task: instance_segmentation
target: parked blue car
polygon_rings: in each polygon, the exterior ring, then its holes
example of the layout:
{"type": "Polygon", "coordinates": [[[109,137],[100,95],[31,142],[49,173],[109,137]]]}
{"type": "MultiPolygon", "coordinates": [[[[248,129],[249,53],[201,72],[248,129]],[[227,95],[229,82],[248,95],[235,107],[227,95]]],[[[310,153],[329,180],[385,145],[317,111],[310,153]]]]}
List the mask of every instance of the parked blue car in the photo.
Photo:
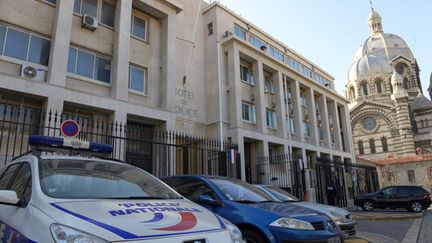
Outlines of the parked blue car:
{"type": "Polygon", "coordinates": [[[232,178],[213,176],[200,176],[187,175],[161,178],[163,181],[187,198],[211,210],[217,214],[227,219],[239,227],[242,232],[244,242],[263,243],[318,242],[334,243],[343,241],[343,235],[339,227],[328,217],[320,212],[296,205],[283,203],[276,201],[271,197],[251,184],[232,178]]]}

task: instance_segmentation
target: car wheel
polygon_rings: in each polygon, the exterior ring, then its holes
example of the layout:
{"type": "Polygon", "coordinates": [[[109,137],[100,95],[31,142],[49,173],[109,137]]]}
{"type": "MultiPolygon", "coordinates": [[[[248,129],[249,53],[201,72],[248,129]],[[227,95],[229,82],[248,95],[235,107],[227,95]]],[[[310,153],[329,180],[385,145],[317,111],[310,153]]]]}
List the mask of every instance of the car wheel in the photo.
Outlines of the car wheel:
{"type": "Polygon", "coordinates": [[[418,201],[413,201],[412,203],[411,201],[410,207],[411,211],[416,212],[414,213],[419,213],[423,211],[423,205],[418,201]]]}
{"type": "Polygon", "coordinates": [[[364,201],[362,207],[364,211],[373,211],[374,207],[374,205],[373,201],[367,200],[369,201],[364,201]]]}
{"type": "Polygon", "coordinates": [[[268,242],[266,238],[259,232],[255,230],[249,229],[244,229],[240,232],[242,232],[243,239],[245,243],[264,243],[268,242]]]}

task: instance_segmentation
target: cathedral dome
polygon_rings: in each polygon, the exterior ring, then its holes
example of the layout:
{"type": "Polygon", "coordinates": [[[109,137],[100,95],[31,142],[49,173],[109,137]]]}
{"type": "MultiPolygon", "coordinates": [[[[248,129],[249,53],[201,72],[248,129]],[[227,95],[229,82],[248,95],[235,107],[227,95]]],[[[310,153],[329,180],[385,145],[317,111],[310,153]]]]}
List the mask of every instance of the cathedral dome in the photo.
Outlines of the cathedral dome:
{"type": "Polygon", "coordinates": [[[414,60],[414,57],[410,49],[404,40],[400,37],[394,34],[384,33],[377,33],[365,39],[367,40],[358,49],[353,59],[353,62],[348,73],[348,81],[356,81],[364,77],[366,78],[375,74],[382,74],[384,73],[389,74],[393,72],[393,66],[390,64],[393,59],[401,56],[409,60],[414,60]]]}
{"type": "Polygon", "coordinates": [[[368,20],[370,31],[370,35],[358,49],[355,53],[352,64],[348,73],[348,82],[355,82],[363,78],[367,78],[376,74],[391,74],[394,70],[391,64],[392,60],[400,56],[401,56],[411,61],[415,59],[410,49],[404,40],[400,37],[394,34],[386,33],[383,32],[381,18],[373,9],[369,16],[368,20]]]}

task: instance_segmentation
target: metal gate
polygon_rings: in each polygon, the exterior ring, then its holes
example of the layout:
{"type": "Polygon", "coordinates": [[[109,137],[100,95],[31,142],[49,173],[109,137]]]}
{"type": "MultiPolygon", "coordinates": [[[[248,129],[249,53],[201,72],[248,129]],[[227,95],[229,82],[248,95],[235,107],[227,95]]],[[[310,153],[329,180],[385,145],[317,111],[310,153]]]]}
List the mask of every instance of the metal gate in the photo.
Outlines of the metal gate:
{"type": "Polygon", "coordinates": [[[224,141],[222,145],[220,141],[210,138],[205,138],[172,131],[158,130],[147,124],[136,122],[129,122],[125,124],[114,121],[93,120],[86,117],[81,117],[54,112],[44,112],[43,110],[4,103],[0,103],[0,168],[14,157],[30,150],[28,139],[30,135],[37,135],[60,136],[60,123],[66,119],[74,119],[81,127],[81,131],[77,138],[88,141],[111,144],[114,152],[109,157],[126,161],[157,176],[163,176],[179,174],[206,174],[238,177],[240,165],[237,145],[224,141]]]}

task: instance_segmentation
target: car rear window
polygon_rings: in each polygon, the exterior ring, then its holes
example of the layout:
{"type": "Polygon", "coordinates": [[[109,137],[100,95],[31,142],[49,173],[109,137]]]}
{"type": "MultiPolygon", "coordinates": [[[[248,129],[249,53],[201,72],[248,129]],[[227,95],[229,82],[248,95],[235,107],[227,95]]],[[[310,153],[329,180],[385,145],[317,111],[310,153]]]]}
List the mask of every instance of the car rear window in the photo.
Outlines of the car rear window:
{"type": "Polygon", "coordinates": [[[398,188],[399,194],[408,195],[426,194],[428,193],[425,189],[419,186],[402,186],[398,188]]]}

